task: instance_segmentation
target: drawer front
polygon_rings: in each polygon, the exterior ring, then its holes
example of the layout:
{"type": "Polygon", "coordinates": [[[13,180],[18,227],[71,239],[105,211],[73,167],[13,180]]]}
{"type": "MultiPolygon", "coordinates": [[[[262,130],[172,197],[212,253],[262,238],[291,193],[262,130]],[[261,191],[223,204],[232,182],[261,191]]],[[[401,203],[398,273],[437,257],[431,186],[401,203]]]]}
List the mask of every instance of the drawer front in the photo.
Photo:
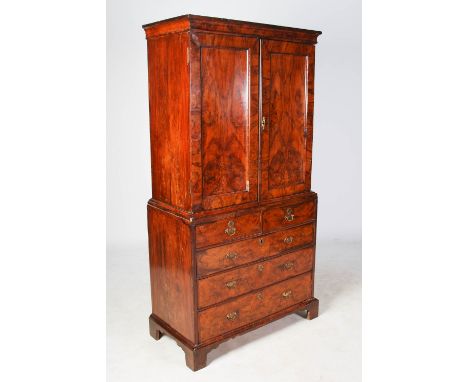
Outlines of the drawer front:
{"type": "Polygon", "coordinates": [[[268,248],[265,241],[265,238],[261,237],[259,238],[249,239],[230,244],[203,250],[197,253],[197,272],[199,276],[208,275],[215,272],[231,268],[258,260],[268,255],[268,248]]]}
{"type": "Polygon", "coordinates": [[[276,255],[280,252],[301,246],[314,243],[315,237],[315,223],[311,223],[300,227],[293,228],[286,230],[277,232],[270,235],[266,236],[266,242],[270,256],[276,255]]]}
{"type": "Polygon", "coordinates": [[[261,233],[261,226],[260,213],[253,213],[224,219],[213,222],[200,225],[196,227],[196,244],[197,248],[203,247],[239,239],[248,236],[261,233]]]}
{"type": "Polygon", "coordinates": [[[250,291],[256,289],[262,288],[273,283],[305,272],[312,269],[314,258],[314,248],[308,248],[294,252],[286,254],[276,258],[264,261],[245,267],[209,277],[198,281],[198,307],[203,308],[250,291]]]}
{"type": "Polygon", "coordinates": [[[211,308],[205,310],[199,313],[199,333],[201,342],[202,342],[256,321],[281,310],[312,297],[312,273],[309,273],[298,276],[268,287],[260,291],[254,292],[238,298],[233,301],[211,308]]]}
{"type": "Polygon", "coordinates": [[[280,207],[276,207],[265,210],[263,214],[263,232],[269,232],[300,224],[312,220],[316,218],[316,200],[296,205],[289,205],[280,207]]]}

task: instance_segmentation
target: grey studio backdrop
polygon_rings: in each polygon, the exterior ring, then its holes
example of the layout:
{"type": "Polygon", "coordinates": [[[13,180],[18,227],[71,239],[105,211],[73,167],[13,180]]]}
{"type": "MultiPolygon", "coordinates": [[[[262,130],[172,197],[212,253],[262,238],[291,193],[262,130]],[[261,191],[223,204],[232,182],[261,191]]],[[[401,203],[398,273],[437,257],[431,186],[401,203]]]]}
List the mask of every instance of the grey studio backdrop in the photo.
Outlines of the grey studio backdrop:
{"type": "Polygon", "coordinates": [[[312,188],[319,196],[317,246],[326,241],[361,241],[361,6],[359,0],[283,1],[272,0],[266,1],[239,0],[232,2],[200,1],[108,0],[107,33],[107,238],[109,254],[131,248],[140,248],[139,256],[147,256],[146,203],[151,194],[146,40],[140,25],[188,13],[310,29],[322,30],[323,35],[319,36],[316,52],[316,72],[312,188]]]}

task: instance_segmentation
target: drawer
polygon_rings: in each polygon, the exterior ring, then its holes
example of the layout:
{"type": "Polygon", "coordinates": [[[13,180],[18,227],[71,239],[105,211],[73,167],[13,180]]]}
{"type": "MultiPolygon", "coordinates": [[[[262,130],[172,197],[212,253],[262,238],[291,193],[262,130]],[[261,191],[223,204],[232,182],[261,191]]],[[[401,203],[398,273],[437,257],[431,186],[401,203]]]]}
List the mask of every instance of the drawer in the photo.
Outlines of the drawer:
{"type": "Polygon", "coordinates": [[[239,268],[200,280],[198,286],[198,306],[202,308],[251,291],[251,290],[258,289],[282,280],[305,272],[312,269],[314,258],[314,248],[308,248],[267,260],[245,267],[239,268]]]}
{"type": "Polygon", "coordinates": [[[300,224],[309,221],[316,219],[316,208],[317,204],[315,200],[300,204],[288,205],[280,207],[275,207],[268,209],[263,212],[263,232],[269,232],[300,224]]]}
{"type": "Polygon", "coordinates": [[[282,231],[276,232],[265,237],[265,241],[269,252],[269,257],[277,254],[280,252],[291,249],[296,247],[303,246],[309,244],[313,244],[315,240],[315,223],[311,223],[306,225],[282,231]]]}
{"type": "Polygon", "coordinates": [[[239,297],[232,301],[205,310],[199,313],[199,329],[200,341],[202,342],[241,327],[252,323],[312,297],[312,273],[310,272],[268,287],[262,290],[239,297]]]}
{"type": "Polygon", "coordinates": [[[258,260],[268,256],[268,246],[266,245],[264,237],[248,239],[233,243],[204,250],[197,252],[197,275],[202,276],[207,275],[222,270],[231,268],[258,260]]]}
{"type": "Polygon", "coordinates": [[[196,226],[196,244],[197,248],[230,241],[261,233],[261,226],[260,213],[254,213],[252,214],[246,214],[239,216],[235,216],[209,223],[196,226]]]}

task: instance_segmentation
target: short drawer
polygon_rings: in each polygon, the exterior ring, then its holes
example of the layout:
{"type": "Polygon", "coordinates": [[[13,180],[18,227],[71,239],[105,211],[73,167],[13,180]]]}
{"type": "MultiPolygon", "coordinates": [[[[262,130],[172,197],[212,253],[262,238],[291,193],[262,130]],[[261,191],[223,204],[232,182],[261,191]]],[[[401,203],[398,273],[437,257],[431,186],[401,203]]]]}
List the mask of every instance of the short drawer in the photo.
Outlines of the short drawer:
{"type": "Polygon", "coordinates": [[[248,239],[237,242],[199,251],[197,254],[197,273],[199,276],[203,276],[234,267],[258,260],[268,256],[269,251],[264,237],[259,237],[251,239],[248,239]]]}
{"type": "Polygon", "coordinates": [[[199,313],[199,329],[200,341],[202,342],[249,324],[273,314],[312,297],[312,273],[310,272],[268,287],[262,290],[239,297],[232,301],[205,310],[199,313]]]}
{"type": "Polygon", "coordinates": [[[276,255],[280,252],[294,248],[314,243],[315,237],[315,223],[311,223],[303,226],[297,227],[282,231],[276,232],[265,237],[266,242],[270,256],[276,255]]]}
{"type": "Polygon", "coordinates": [[[307,248],[298,251],[267,260],[248,266],[239,268],[200,280],[198,286],[198,307],[203,308],[225,300],[266,286],[282,280],[305,272],[312,269],[314,261],[314,248],[307,248]]]}
{"type": "Polygon", "coordinates": [[[268,209],[263,212],[263,232],[269,232],[300,224],[309,221],[316,219],[316,199],[305,203],[299,204],[288,205],[280,207],[275,207],[268,209]]]}
{"type": "Polygon", "coordinates": [[[261,226],[260,213],[255,213],[253,214],[247,214],[239,216],[235,216],[209,223],[196,226],[196,245],[198,248],[230,241],[261,233],[261,226]]]}

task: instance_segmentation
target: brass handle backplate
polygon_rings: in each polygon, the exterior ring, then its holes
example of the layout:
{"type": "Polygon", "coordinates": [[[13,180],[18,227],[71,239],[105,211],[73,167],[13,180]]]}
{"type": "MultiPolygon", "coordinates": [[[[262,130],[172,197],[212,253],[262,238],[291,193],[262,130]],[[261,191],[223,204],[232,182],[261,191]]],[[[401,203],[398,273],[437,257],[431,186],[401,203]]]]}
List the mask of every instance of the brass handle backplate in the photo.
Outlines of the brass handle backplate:
{"type": "Polygon", "coordinates": [[[237,258],[238,256],[239,255],[235,252],[231,252],[227,253],[225,257],[228,259],[231,259],[232,260],[237,258]]]}
{"type": "Polygon", "coordinates": [[[294,220],[294,216],[292,208],[287,208],[286,213],[284,217],[284,218],[286,221],[290,222],[294,220]]]}
{"type": "Polygon", "coordinates": [[[228,289],[234,289],[236,287],[237,283],[237,281],[235,280],[231,281],[230,281],[225,284],[228,289]]]}
{"type": "Polygon", "coordinates": [[[225,229],[225,233],[229,235],[230,236],[234,235],[236,233],[235,222],[233,221],[229,221],[228,224],[228,228],[225,229]]]}
{"type": "Polygon", "coordinates": [[[227,319],[231,321],[236,320],[238,316],[238,312],[237,311],[233,311],[235,312],[228,313],[226,316],[227,319]]]}
{"type": "Polygon", "coordinates": [[[292,293],[292,291],[290,290],[286,290],[288,291],[284,291],[282,294],[282,297],[286,299],[290,297],[292,293]]]}
{"type": "Polygon", "coordinates": [[[286,262],[288,263],[284,263],[282,266],[283,269],[288,270],[293,268],[294,267],[294,263],[292,262],[286,262]]]}
{"type": "Polygon", "coordinates": [[[264,265],[263,264],[259,264],[257,267],[258,271],[261,272],[264,270],[264,265]]]}
{"type": "Polygon", "coordinates": [[[289,244],[293,242],[293,237],[291,236],[289,236],[284,239],[284,243],[289,244]]]}

